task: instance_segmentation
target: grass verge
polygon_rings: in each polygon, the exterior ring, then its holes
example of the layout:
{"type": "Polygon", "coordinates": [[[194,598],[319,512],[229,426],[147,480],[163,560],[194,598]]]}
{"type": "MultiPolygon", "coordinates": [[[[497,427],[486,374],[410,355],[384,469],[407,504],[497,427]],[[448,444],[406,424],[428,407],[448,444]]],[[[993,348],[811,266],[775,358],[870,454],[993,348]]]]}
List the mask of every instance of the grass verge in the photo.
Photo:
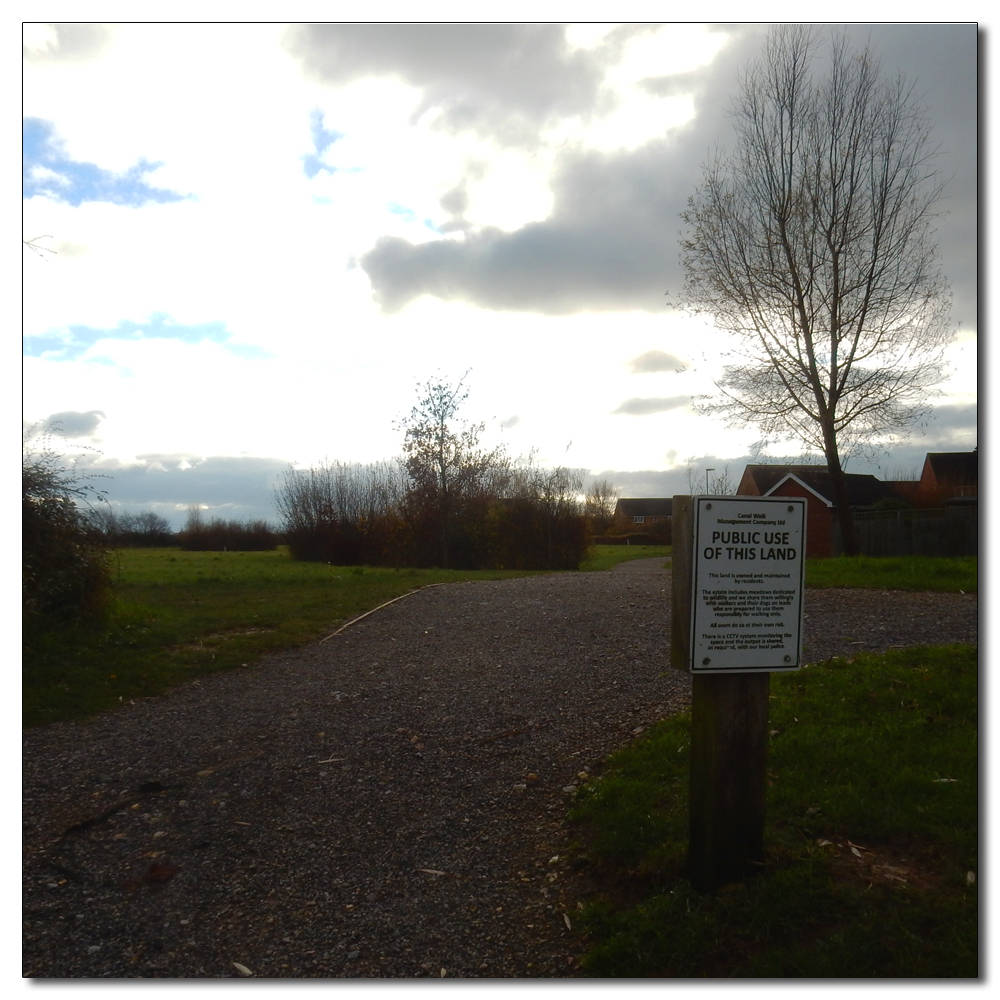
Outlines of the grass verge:
{"type": "Polygon", "coordinates": [[[806,586],[817,588],[845,587],[856,588],[978,593],[978,559],[974,557],[950,558],[915,557],[896,557],[878,558],[861,556],[806,560],[806,586]]]}
{"type": "Polygon", "coordinates": [[[185,552],[175,549],[126,549],[112,555],[116,595],[111,622],[103,627],[77,627],[54,634],[26,636],[23,679],[23,721],[28,726],[87,717],[137,698],[158,695],[179,684],[213,672],[246,666],[264,653],[316,640],[345,622],[393,598],[428,584],[504,578],[529,574],[510,571],[460,571],[340,567],[291,560],[285,551],[236,553],[185,552]]]}
{"type": "Polygon", "coordinates": [[[692,890],[684,874],[687,833],[689,715],[664,721],[608,761],[602,774],[578,792],[572,815],[579,833],[579,862],[597,894],[574,923],[589,935],[585,972],[596,977],[947,978],[978,976],[977,647],[922,647],[832,661],[771,679],[769,777],[766,835],[768,862],[763,874],[705,896],[692,890]]]}
{"type": "Polygon", "coordinates": [[[590,557],[581,564],[580,571],[603,571],[611,569],[620,563],[637,559],[653,558],[662,556],[665,560],[670,557],[672,550],[671,546],[649,545],[596,545],[592,547],[590,557]]]}

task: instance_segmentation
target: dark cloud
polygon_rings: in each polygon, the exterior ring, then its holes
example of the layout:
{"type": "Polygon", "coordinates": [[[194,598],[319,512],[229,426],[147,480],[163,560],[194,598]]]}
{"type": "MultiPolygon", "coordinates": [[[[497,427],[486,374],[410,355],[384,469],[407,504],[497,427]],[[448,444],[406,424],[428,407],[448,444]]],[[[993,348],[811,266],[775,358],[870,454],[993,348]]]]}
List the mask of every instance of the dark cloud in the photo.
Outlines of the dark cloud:
{"type": "Polygon", "coordinates": [[[611,482],[618,490],[622,498],[642,498],[653,497],[662,498],[688,494],[687,475],[683,467],[666,470],[638,470],[634,471],[606,470],[591,475],[586,484],[589,488],[591,478],[595,481],[605,479],[611,482]]]}
{"type": "Polygon", "coordinates": [[[730,458],[713,455],[690,456],[676,464],[669,453],[666,458],[671,467],[663,470],[639,470],[635,471],[607,470],[592,475],[587,482],[588,487],[591,480],[607,479],[618,488],[623,498],[669,497],[719,489],[732,493],[736,489],[749,458],[745,456],[730,458]]]}
{"type": "Polygon", "coordinates": [[[102,410],[91,410],[86,412],[74,411],[64,411],[52,414],[44,421],[44,425],[51,433],[68,438],[82,437],[92,435],[106,415],[102,410]]]}
{"type": "Polygon", "coordinates": [[[690,404],[691,396],[684,395],[664,398],[644,398],[634,397],[624,402],[611,413],[644,416],[676,409],[690,404]]]}
{"type": "MultiPolygon", "coordinates": [[[[587,489],[594,481],[606,479],[618,488],[623,498],[669,497],[704,491],[706,473],[710,468],[709,483],[713,490],[722,482],[727,482],[729,491],[736,491],[747,464],[755,463],[774,464],[825,464],[821,455],[770,456],[758,454],[726,457],[712,455],[692,456],[669,468],[661,470],[619,470],[609,469],[590,473],[585,483],[587,489]]],[[[944,425],[941,433],[933,432],[881,449],[872,455],[854,457],[847,462],[847,471],[853,474],[868,474],[883,480],[919,480],[927,452],[969,452],[975,447],[975,442],[947,432],[945,428],[952,419],[965,420],[969,415],[957,413],[970,408],[948,406],[939,408],[944,425]]],[[[955,425],[968,431],[970,424],[963,422],[955,425]]]]}
{"type": "Polygon", "coordinates": [[[978,430],[978,403],[960,405],[948,404],[934,407],[927,428],[928,433],[936,433],[947,434],[956,430],[966,432],[978,430]]]}
{"type": "Polygon", "coordinates": [[[92,23],[51,23],[43,26],[25,25],[25,37],[34,40],[47,36],[44,44],[24,44],[23,55],[26,60],[34,62],[76,62],[90,60],[100,55],[113,39],[109,25],[92,23]]]}
{"type": "Polygon", "coordinates": [[[677,267],[676,214],[687,192],[670,174],[671,142],[662,139],[624,155],[593,152],[566,154],[553,182],[555,202],[551,217],[508,233],[492,226],[465,234],[464,238],[435,240],[417,245],[398,237],[383,237],[359,260],[370,279],[376,300],[385,312],[395,312],[420,295],[429,294],[447,300],[464,300],[486,308],[564,314],[587,309],[612,310],[639,308],[655,311],[664,309],[664,294],[677,267]]]}
{"type": "Polygon", "coordinates": [[[975,23],[952,25],[936,24],[854,25],[847,31],[857,46],[870,42],[886,73],[901,72],[914,82],[916,91],[934,123],[933,139],[941,147],[935,165],[942,177],[949,179],[936,228],[944,271],[951,281],[954,298],[953,320],[968,330],[977,326],[978,283],[977,278],[978,156],[978,32],[975,23]]]}
{"type": "MultiPolygon", "coordinates": [[[[420,295],[466,301],[485,308],[559,314],[586,310],[663,309],[665,291],[678,292],[683,282],[678,250],[679,214],[700,179],[702,166],[716,145],[728,143],[732,126],[727,116],[741,67],[760,51],[766,25],[728,27],[729,41],[709,67],[692,73],[647,81],[646,87],[660,93],[692,93],[698,113],[694,121],[635,150],[606,153],[574,150],[563,153],[552,181],[553,209],[549,218],[509,231],[486,227],[455,237],[416,244],[397,237],[382,237],[361,260],[378,303],[387,312],[395,312],[420,295]]],[[[936,125],[935,137],[943,147],[937,166],[951,179],[938,230],[943,265],[955,288],[955,321],[974,326],[976,302],[976,38],[974,26],[926,25],[863,26],[847,29],[854,44],[870,42],[888,74],[900,70],[914,78],[936,125]]],[[[450,85],[447,66],[436,78],[441,89],[450,85]]],[[[430,65],[421,63],[427,81],[434,77],[430,65]]],[[[551,114],[563,113],[558,102],[548,103],[551,114]]],[[[479,79],[483,87],[493,86],[486,73],[479,79]]]]}
{"type": "Polygon", "coordinates": [[[414,244],[397,237],[384,237],[360,260],[371,281],[375,299],[386,313],[396,311],[424,293],[448,300],[464,300],[486,308],[564,314],[585,310],[664,309],[667,290],[678,290],[681,282],[677,240],[679,215],[698,178],[700,167],[724,122],[723,110],[729,105],[729,76],[735,78],[736,65],[758,48],[760,33],[750,30],[724,48],[726,68],[684,75],[698,102],[699,114],[693,123],[634,150],[610,152],[571,150],[561,155],[552,181],[553,207],[550,217],[510,232],[490,227],[466,233],[464,238],[414,244]]]}
{"type": "Polygon", "coordinates": [[[651,350],[629,361],[632,374],[637,374],[661,372],[678,372],[686,369],[686,362],[669,353],[659,350],[651,350]]]}
{"type": "Polygon", "coordinates": [[[472,130],[512,144],[530,144],[545,123],[569,116],[589,114],[599,103],[604,61],[612,55],[622,38],[616,36],[598,52],[571,50],[566,43],[564,26],[555,24],[306,24],[289,27],[285,40],[286,47],[310,77],[336,85],[367,76],[394,76],[423,91],[423,99],[415,117],[432,108],[440,109],[442,125],[452,131],[472,130]]]}
{"type": "Polygon", "coordinates": [[[111,502],[128,510],[151,509],[168,518],[175,527],[181,527],[189,504],[203,504],[206,517],[276,520],[273,490],[290,463],[278,459],[255,457],[224,456],[202,457],[188,455],[151,453],[139,456],[139,462],[128,464],[104,460],[92,465],[89,470],[110,476],[102,484],[111,502]]]}
{"type": "Polygon", "coordinates": [[[646,78],[639,82],[639,87],[656,97],[665,97],[682,96],[697,89],[698,74],[694,72],[646,78]]]}

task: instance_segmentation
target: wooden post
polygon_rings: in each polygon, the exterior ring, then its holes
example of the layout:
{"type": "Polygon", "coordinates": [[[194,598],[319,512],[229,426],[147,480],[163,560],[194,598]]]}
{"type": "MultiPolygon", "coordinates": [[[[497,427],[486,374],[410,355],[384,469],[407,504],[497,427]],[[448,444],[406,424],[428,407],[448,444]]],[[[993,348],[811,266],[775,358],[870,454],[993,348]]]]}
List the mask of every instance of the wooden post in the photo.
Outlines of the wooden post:
{"type": "Polygon", "coordinates": [[[709,892],[728,882],[737,880],[764,863],[763,837],[766,790],[767,728],[770,673],[701,675],[693,676],[690,783],[689,868],[692,884],[697,890],[709,892]]]}
{"type": "MultiPolygon", "coordinates": [[[[769,672],[699,673],[694,669],[692,679],[692,705],[688,866],[693,887],[709,893],[725,883],[740,879],[764,863],[763,839],[767,775],[769,672]]],[[[693,584],[695,579],[695,498],[686,495],[673,497],[673,528],[671,662],[675,668],[692,671],[693,584]]]]}

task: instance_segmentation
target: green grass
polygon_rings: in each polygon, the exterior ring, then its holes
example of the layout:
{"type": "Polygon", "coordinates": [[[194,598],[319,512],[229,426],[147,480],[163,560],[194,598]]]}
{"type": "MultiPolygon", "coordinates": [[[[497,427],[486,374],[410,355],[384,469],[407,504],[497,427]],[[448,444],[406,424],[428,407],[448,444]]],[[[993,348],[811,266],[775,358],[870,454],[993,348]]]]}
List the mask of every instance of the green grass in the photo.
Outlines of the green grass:
{"type": "Polygon", "coordinates": [[[806,559],[806,586],[818,588],[841,587],[898,590],[927,590],[972,593],[978,593],[978,559],[974,557],[950,558],[910,557],[838,557],[825,559],[806,559]]]}
{"type": "Polygon", "coordinates": [[[584,571],[603,571],[608,570],[623,562],[639,559],[661,557],[665,560],[671,556],[671,546],[651,545],[597,545],[592,547],[590,557],[582,563],[580,569],[584,571]]]}
{"type": "Polygon", "coordinates": [[[579,859],[600,890],[575,923],[588,933],[587,974],[600,977],[715,977],[892,978],[975,977],[978,973],[977,649],[973,646],[910,649],[829,661],[792,674],[772,675],[765,868],[761,874],[708,895],[695,892],[685,877],[690,720],[686,715],[662,722],[608,761],[602,775],[578,792],[572,816],[577,826],[579,859]]]}
{"type": "Polygon", "coordinates": [[[23,681],[23,718],[26,726],[84,718],[136,698],[158,695],[181,683],[210,673],[248,665],[265,652],[300,645],[324,636],[344,622],[391,599],[428,584],[528,575],[511,571],[459,571],[339,567],[291,560],[285,551],[243,553],[185,552],[175,549],[126,549],[111,555],[116,597],[110,624],[102,628],[80,627],[52,635],[27,637],[23,681]]]}

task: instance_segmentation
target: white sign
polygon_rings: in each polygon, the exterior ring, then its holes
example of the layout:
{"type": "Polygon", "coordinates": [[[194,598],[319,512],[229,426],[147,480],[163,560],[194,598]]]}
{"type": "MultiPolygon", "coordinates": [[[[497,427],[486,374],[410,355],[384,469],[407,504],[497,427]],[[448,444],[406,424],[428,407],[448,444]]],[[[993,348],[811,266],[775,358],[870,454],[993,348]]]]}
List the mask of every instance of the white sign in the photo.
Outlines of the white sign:
{"type": "Polygon", "coordinates": [[[693,541],[691,668],[693,672],[749,672],[795,670],[801,665],[801,629],[805,563],[805,498],[695,497],[693,541]]]}

